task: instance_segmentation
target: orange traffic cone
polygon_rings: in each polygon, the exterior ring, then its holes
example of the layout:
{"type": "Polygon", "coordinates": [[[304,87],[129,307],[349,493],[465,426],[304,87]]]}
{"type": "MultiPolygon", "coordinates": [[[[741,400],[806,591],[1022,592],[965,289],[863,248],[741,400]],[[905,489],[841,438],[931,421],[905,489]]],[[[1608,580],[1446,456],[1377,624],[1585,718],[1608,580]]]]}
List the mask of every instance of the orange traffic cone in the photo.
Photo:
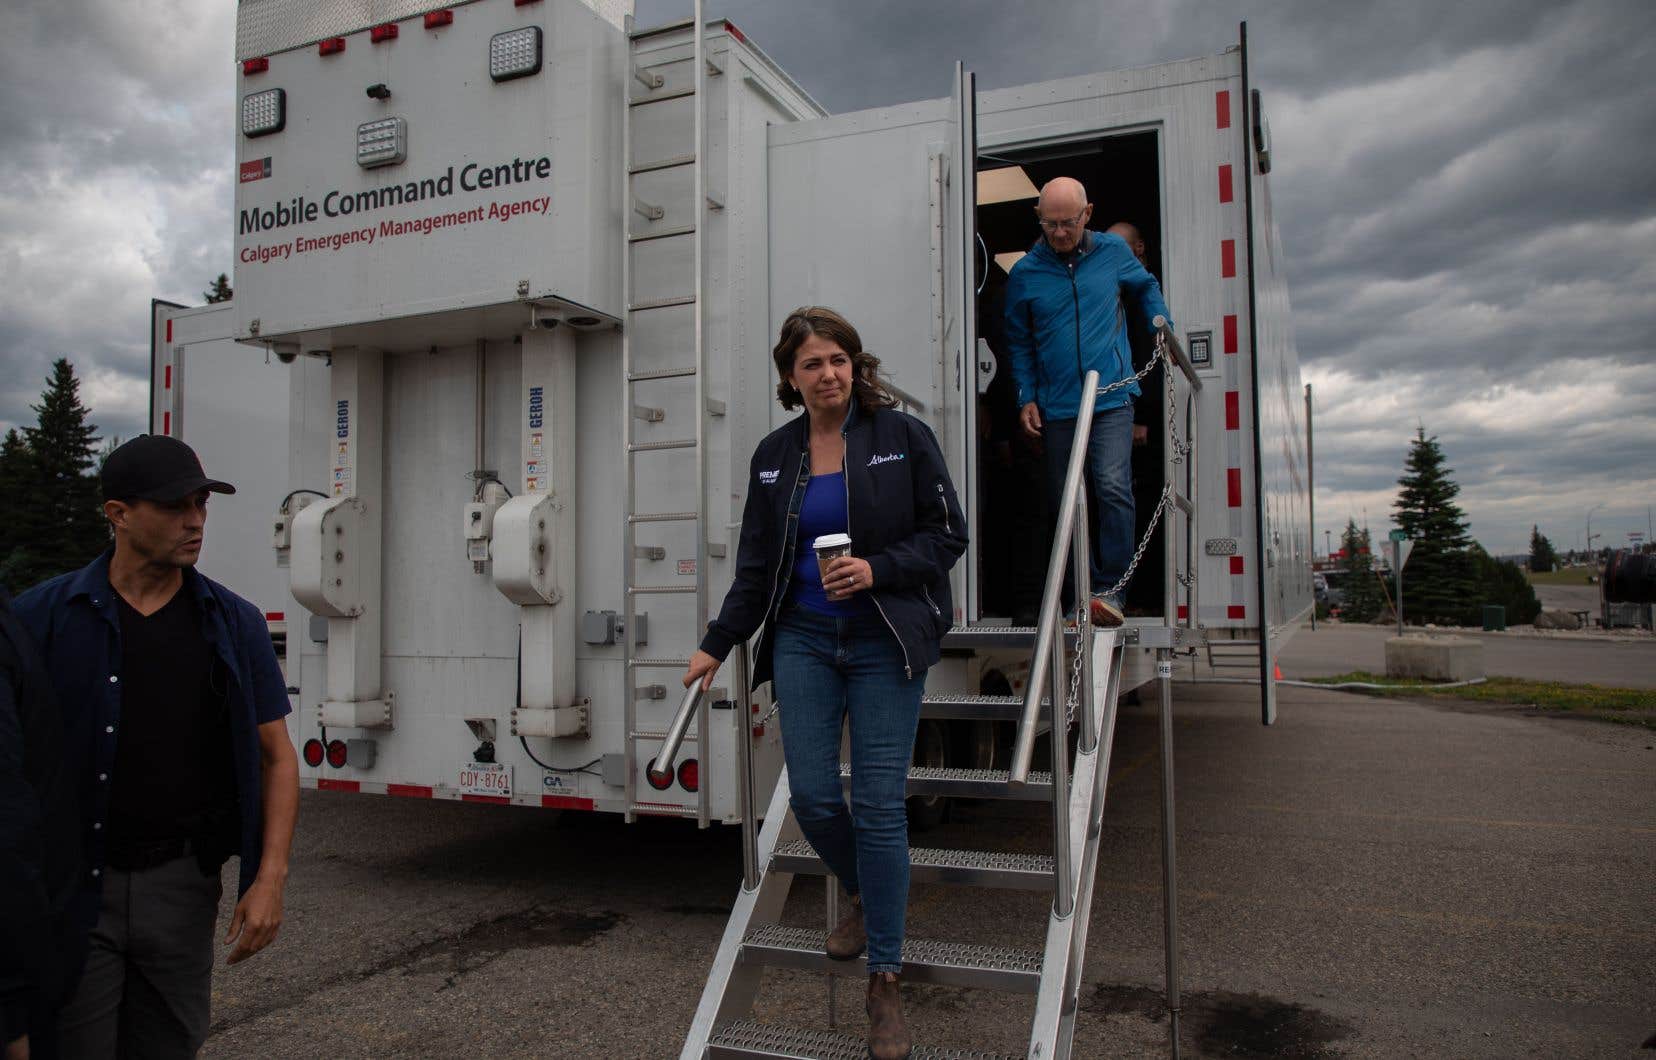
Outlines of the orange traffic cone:
{"type": "Polygon", "coordinates": [[[1274,665],[1274,674],[1275,680],[1280,681],[1284,679],[1279,665],[1274,665]]]}

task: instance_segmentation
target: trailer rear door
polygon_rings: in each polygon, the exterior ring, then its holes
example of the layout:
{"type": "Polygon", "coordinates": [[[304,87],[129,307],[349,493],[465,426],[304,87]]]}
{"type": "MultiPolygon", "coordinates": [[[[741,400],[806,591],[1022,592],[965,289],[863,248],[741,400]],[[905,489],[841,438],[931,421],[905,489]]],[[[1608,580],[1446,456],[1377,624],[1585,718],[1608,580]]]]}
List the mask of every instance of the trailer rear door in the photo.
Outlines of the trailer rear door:
{"type": "Polygon", "coordinates": [[[977,564],[975,290],[976,220],[975,216],[976,98],[974,75],[957,63],[950,97],[772,127],[768,139],[770,262],[770,315],[773,333],[790,310],[808,304],[831,306],[849,317],[909,410],[930,425],[937,434],[970,524],[969,553],[954,567],[955,622],[977,617],[978,606],[977,564]]]}

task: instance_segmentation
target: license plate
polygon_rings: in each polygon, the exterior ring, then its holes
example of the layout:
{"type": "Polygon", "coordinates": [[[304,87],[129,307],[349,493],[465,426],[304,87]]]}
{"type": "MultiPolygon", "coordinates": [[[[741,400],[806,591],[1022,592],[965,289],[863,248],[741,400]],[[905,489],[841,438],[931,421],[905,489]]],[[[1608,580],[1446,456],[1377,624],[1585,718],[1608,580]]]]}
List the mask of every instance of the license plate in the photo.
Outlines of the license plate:
{"type": "Polygon", "coordinates": [[[458,771],[457,791],[463,795],[480,795],[498,797],[510,797],[512,793],[512,770],[510,766],[502,763],[480,763],[472,762],[461,766],[458,771]]]}

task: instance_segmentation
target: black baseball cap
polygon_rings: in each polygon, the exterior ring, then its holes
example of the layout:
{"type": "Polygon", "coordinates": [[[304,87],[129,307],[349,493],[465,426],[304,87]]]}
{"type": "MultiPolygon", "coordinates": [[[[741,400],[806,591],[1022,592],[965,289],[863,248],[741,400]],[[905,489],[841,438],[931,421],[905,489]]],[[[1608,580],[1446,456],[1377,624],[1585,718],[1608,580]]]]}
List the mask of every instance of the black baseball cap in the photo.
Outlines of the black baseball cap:
{"type": "Polygon", "coordinates": [[[230,484],[207,477],[195,452],[179,439],[160,435],[140,435],[119,446],[106,459],[101,472],[102,495],[105,500],[145,500],[165,502],[181,499],[203,489],[222,494],[233,494],[237,491],[230,484]]]}

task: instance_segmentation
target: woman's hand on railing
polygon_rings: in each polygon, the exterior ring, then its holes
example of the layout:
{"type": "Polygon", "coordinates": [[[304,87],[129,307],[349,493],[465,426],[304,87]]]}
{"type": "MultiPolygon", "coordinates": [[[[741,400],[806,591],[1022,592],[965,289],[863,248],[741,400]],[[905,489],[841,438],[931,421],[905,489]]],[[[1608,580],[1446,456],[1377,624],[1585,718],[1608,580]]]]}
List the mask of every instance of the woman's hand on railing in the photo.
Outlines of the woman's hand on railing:
{"type": "Polygon", "coordinates": [[[701,678],[703,691],[710,689],[713,679],[721,665],[721,661],[701,650],[696,650],[693,654],[682,680],[684,687],[688,688],[696,679],[701,678]]]}

